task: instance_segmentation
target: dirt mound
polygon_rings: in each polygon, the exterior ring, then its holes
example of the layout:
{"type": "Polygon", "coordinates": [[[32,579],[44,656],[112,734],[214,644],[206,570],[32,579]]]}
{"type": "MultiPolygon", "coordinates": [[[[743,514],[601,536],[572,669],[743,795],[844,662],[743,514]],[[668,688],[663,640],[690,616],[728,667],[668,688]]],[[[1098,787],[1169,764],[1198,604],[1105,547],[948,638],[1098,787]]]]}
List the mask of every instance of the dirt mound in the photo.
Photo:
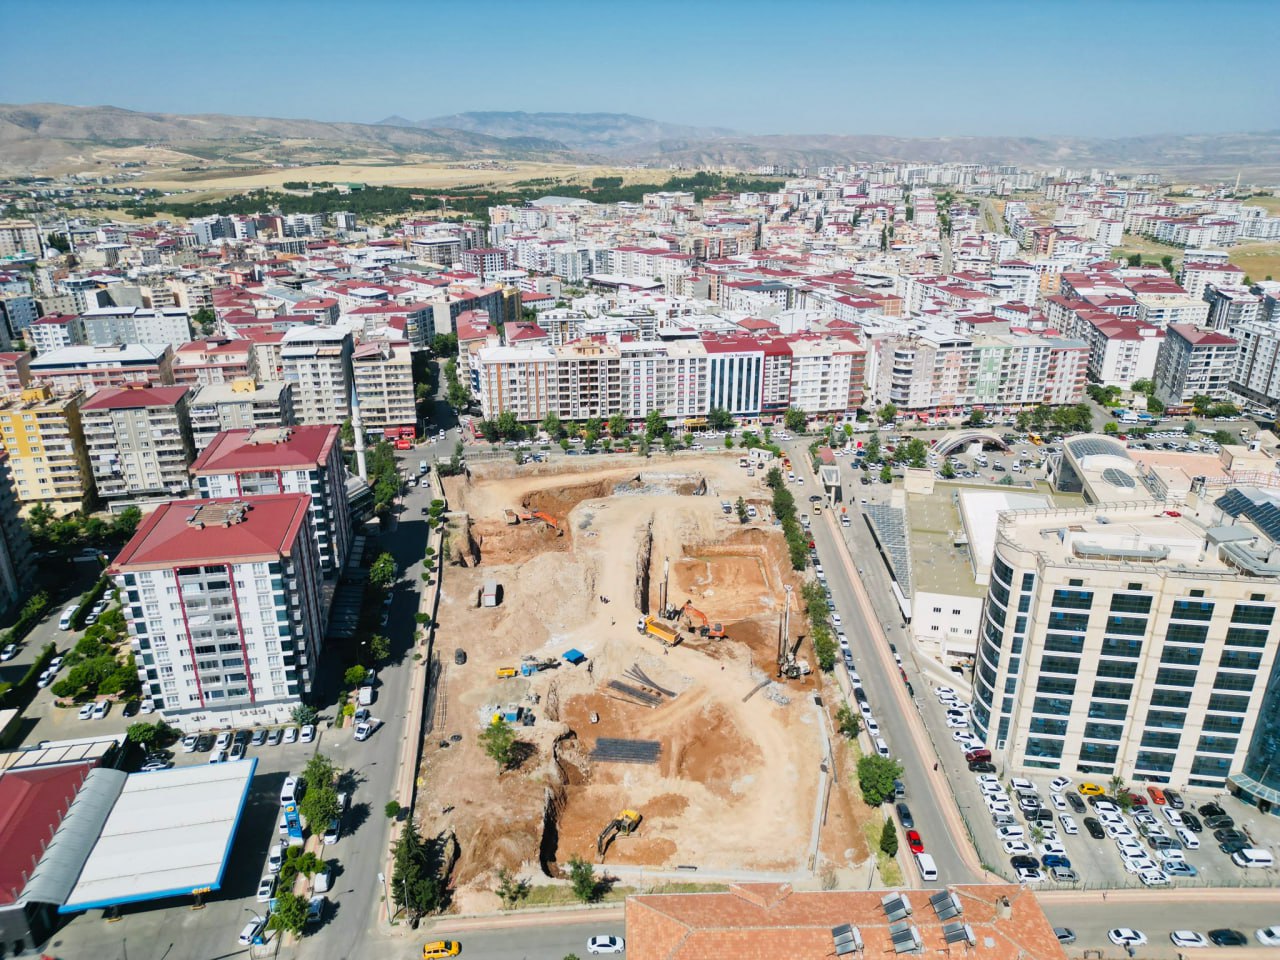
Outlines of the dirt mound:
{"type": "Polygon", "coordinates": [[[472,523],[471,530],[481,562],[488,564],[519,563],[536,554],[548,551],[562,551],[569,550],[570,538],[561,535],[558,529],[542,522],[531,522],[509,525],[504,521],[485,520],[472,523]]]}
{"type": "Polygon", "coordinates": [[[698,782],[718,796],[728,799],[733,795],[735,780],[758,764],[761,758],[758,748],[743,736],[722,704],[710,703],[704,707],[692,722],[684,724],[673,733],[663,752],[660,767],[663,776],[698,782]]]}
{"type": "Polygon", "coordinates": [[[588,483],[536,490],[524,497],[520,504],[525,510],[543,512],[553,516],[562,528],[566,519],[575,506],[584,500],[609,497],[617,484],[615,480],[607,479],[588,483]]]}

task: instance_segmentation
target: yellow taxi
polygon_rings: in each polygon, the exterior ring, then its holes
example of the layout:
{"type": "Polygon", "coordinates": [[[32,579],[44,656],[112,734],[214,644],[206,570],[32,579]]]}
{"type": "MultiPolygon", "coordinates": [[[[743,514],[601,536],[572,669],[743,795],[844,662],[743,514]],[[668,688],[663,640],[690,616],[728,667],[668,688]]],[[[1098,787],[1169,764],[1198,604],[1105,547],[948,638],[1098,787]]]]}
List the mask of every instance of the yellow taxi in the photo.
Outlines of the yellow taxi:
{"type": "Polygon", "coordinates": [[[446,958],[457,956],[460,952],[461,947],[459,941],[441,940],[425,944],[423,948],[423,960],[442,960],[446,958]]]}
{"type": "Polygon", "coordinates": [[[1105,794],[1105,789],[1101,786],[1094,783],[1086,782],[1079,785],[1078,792],[1084,796],[1100,796],[1105,794]]]}

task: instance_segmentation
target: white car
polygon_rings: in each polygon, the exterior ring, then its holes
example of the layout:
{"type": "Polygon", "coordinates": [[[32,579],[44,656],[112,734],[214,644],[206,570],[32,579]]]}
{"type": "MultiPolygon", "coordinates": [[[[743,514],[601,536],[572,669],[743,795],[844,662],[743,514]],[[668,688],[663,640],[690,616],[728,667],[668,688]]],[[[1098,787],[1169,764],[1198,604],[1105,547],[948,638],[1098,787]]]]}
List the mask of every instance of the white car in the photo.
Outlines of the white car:
{"type": "Polygon", "coordinates": [[[831,611],[831,621],[836,627],[840,627],[842,625],[842,621],[841,616],[838,611],[831,611]]]}
{"type": "Polygon", "coordinates": [[[84,703],[78,711],[77,715],[80,720],[86,720],[91,718],[93,713],[94,707],[94,703],[84,703]]]}
{"type": "Polygon", "coordinates": [[[1063,795],[1055,792],[1050,794],[1050,800],[1055,809],[1060,811],[1064,811],[1068,809],[1067,803],[1063,795]]]}
{"type": "Polygon", "coordinates": [[[1205,935],[1193,930],[1175,930],[1170,933],[1170,941],[1176,946],[1182,948],[1204,948],[1210,945],[1205,935]]]}
{"type": "Polygon", "coordinates": [[[298,728],[291,726],[286,728],[285,729],[283,735],[283,744],[290,744],[295,743],[298,739],[298,728]]]}
{"type": "Polygon", "coordinates": [[[1201,845],[1199,838],[1188,828],[1184,826],[1179,828],[1175,831],[1178,839],[1186,849],[1191,850],[1199,849],[1201,845]]]}
{"type": "Polygon", "coordinates": [[[1044,881],[1045,877],[1041,870],[1034,868],[1018,868],[1015,872],[1015,878],[1017,882],[1025,884],[1040,883],[1044,881]]]}
{"type": "Polygon", "coordinates": [[[280,804],[283,806],[293,804],[297,802],[298,794],[298,778],[294,776],[287,776],[283,782],[280,794],[280,804]]]}
{"type": "Polygon", "coordinates": [[[1148,941],[1146,935],[1138,930],[1130,928],[1115,928],[1107,932],[1107,936],[1112,943],[1118,946],[1145,946],[1148,941]]]}
{"type": "Polygon", "coordinates": [[[226,761],[227,757],[226,751],[215,749],[211,753],[207,763],[211,764],[218,764],[226,761]]]}
{"type": "Polygon", "coordinates": [[[1054,792],[1062,792],[1066,787],[1070,786],[1071,780],[1065,777],[1056,777],[1050,783],[1050,789],[1054,792]]]}
{"type": "Polygon", "coordinates": [[[1079,828],[1076,822],[1072,816],[1068,814],[1060,814],[1059,819],[1063,833],[1067,835],[1077,835],[1079,832],[1079,828]]]}
{"type": "Polygon", "coordinates": [[[865,726],[869,735],[874,738],[880,735],[880,729],[877,721],[872,717],[868,716],[866,719],[865,726]]]}
{"type": "Polygon", "coordinates": [[[300,738],[299,737],[301,743],[311,743],[315,738],[315,726],[311,724],[307,724],[301,727],[300,738]]]}
{"type": "Polygon", "coordinates": [[[1167,848],[1155,851],[1155,857],[1160,863],[1179,862],[1186,862],[1185,854],[1181,849],[1175,848],[1167,848]]]}
{"type": "Polygon", "coordinates": [[[1260,928],[1255,931],[1255,937],[1259,943],[1265,946],[1280,946],[1280,925],[1275,925],[1264,928],[1260,928]]]}
{"type": "Polygon", "coordinates": [[[192,734],[185,737],[182,742],[182,748],[184,752],[189,753],[195,752],[198,741],[198,735],[192,734]]]}
{"type": "Polygon", "coordinates": [[[368,721],[362,721],[357,723],[354,729],[354,739],[359,742],[367,740],[374,728],[372,723],[368,721]]]}
{"type": "Polygon", "coordinates": [[[1010,826],[998,828],[996,832],[998,837],[1002,840],[1023,840],[1025,837],[1025,830],[1020,826],[1014,826],[1010,826]]]}
{"type": "Polygon", "coordinates": [[[262,930],[265,928],[266,920],[262,918],[256,917],[244,926],[238,937],[238,944],[245,946],[249,946],[262,930]]]}
{"type": "Polygon", "coordinates": [[[939,687],[934,690],[936,696],[941,700],[945,698],[956,698],[956,692],[954,689],[947,687],[939,687]]]}
{"type": "Polygon", "coordinates": [[[110,706],[110,701],[97,701],[92,708],[92,718],[96,720],[103,719],[108,713],[110,706]]]}
{"type": "Polygon", "coordinates": [[[968,719],[964,717],[948,716],[946,722],[948,728],[955,729],[966,729],[970,726],[968,719]]]}
{"type": "Polygon", "coordinates": [[[1123,868],[1127,873],[1139,875],[1149,872],[1158,871],[1160,866],[1150,857],[1139,857],[1130,859],[1127,858],[1122,861],[1123,868]]]}
{"type": "Polygon", "coordinates": [[[1160,808],[1164,816],[1171,826],[1178,827],[1182,827],[1184,822],[1180,813],[1168,806],[1164,806],[1160,808]]]}
{"type": "Polygon", "coordinates": [[[1046,840],[1039,845],[1039,851],[1042,856],[1053,855],[1066,855],[1066,847],[1058,840],[1046,840]]]}
{"type": "Polygon", "coordinates": [[[262,877],[259,884],[256,897],[257,902],[264,903],[269,901],[272,897],[275,888],[277,877],[273,874],[267,874],[262,877]]]}
{"type": "Polygon", "coordinates": [[[953,734],[953,738],[961,747],[965,751],[982,748],[984,743],[979,737],[966,729],[957,729],[953,734]]]}
{"type": "Polygon", "coordinates": [[[587,942],[587,952],[592,955],[607,954],[620,954],[625,952],[625,940],[621,937],[606,935],[597,935],[589,938],[587,942]]]}
{"type": "Polygon", "coordinates": [[[1145,871],[1139,874],[1139,879],[1146,887],[1164,886],[1169,885],[1169,879],[1164,873],[1157,869],[1145,871]]]}
{"type": "Polygon", "coordinates": [[[1031,793],[1039,793],[1038,789],[1032,781],[1022,778],[1012,778],[1011,785],[1014,790],[1031,793]]]}
{"type": "Polygon", "coordinates": [[[1020,840],[1005,840],[1002,845],[1005,853],[1011,855],[1029,855],[1033,853],[1033,849],[1027,842],[1020,840]]]}
{"type": "Polygon", "coordinates": [[[7,661],[13,659],[16,655],[18,649],[16,644],[10,643],[4,646],[2,650],[0,650],[0,661],[7,661]]]}
{"type": "Polygon", "coordinates": [[[981,789],[986,790],[992,787],[998,788],[1003,791],[999,778],[991,774],[976,774],[975,779],[981,789]]]}
{"type": "Polygon", "coordinates": [[[274,875],[279,873],[283,862],[283,844],[277,843],[270,848],[267,864],[268,873],[274,875]]]}
{"type": "Polygon", "coordinates": [[[217,736],[215,743],[215,749],[224,751],[229,749],[232,739],[232,734],[228,731],[224,731],[217,736]]]}
{"type": "Polygon", "coordinates": [[[1134,855],[1145,855],[1145,848],[1135,837],[1120,837],[1115,839],[1115,844],[1117,848],[1123,855],[1126,851],[1130,851],[1134,855]]]}

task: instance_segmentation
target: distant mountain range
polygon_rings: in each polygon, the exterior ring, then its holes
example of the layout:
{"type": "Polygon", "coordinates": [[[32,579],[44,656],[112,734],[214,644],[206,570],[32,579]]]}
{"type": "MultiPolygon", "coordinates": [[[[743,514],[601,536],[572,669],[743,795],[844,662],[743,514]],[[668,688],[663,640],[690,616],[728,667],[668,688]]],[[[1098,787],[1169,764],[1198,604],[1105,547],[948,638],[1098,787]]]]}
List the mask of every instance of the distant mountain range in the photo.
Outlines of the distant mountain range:
{"type": "Polygon", "coordinates": [[[486,159],[599,163],[634,162],[666,166],[752,169],[763,164],[794,167],[881,160],[1000,163],[1033,167],[1060,166],[1169,171],[1223,178],[1244,170],[1255,179],[1280,176],[1280,131],[1210,135],[1157,135],[1112,139],[1069,137],[984,137],[912,138],[865,135],[796,134],[746,135],[722,128],[683,126],[625,114],[470,112],[412,122],[397,116],[372,124],[234,116],[145,113],[109,106],[79,107],[56,104],[0,105],[0,171],[31,172],[107,156],[118,160],[120,148],[164,148],[193,158],[236,164],[417,157],[452,161],[486,159]]]}
{"type": "Polygon", "coordinates": [[[386,118],[382,124],[432,129],[443,128],[461,130],[500,138],[531,137],[557,141],[576,150],[591,152],[609,152],[670,140],[710,140],[735,135],[735,131],[716,127],[696,127],[668,123],[626,114],[606,113],[531,113],[516,112],[468,112],[413,122],[397,117],[386,118]]]}

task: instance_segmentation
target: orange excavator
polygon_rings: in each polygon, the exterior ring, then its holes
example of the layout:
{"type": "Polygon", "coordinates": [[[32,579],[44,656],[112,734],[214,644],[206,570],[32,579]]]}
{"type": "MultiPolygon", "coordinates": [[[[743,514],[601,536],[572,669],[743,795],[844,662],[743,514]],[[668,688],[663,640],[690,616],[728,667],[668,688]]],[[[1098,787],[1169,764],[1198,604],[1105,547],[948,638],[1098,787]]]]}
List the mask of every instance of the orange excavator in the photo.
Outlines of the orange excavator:
{"type": "Polygon", "coordinates": [[[689,619],[691,627],[696,622],[700,624],[698,631],[701,636],[716,639],[722,639],[726,636],[722,623],[717,622],[711,623],[707,616],[692,605],[692,600],[687,600],[682,612],[689,619]]]}
{"type": "Polygon", "coordinates": [[[558,529],[558,525],[555,519],[550,515],[544,512],[535,511],[529,513],[519,514],[517,518],[521,521],[526,522],[537,519],[542,521],[554,529],[558,529]]]}

